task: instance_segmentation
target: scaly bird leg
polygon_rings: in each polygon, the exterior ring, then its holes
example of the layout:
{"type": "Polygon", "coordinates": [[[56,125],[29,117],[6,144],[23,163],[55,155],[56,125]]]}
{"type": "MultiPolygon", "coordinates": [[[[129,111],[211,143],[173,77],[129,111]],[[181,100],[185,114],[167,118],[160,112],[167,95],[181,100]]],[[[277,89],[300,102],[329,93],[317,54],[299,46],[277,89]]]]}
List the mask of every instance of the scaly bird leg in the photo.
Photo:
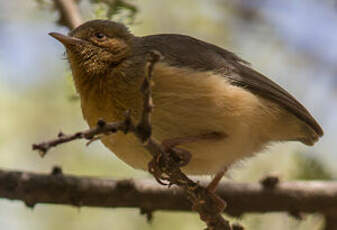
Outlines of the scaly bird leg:
{"type": "MultiPolygon", "coordinates": [[[[213,200],[213,203],[212,210],[209,210],[214,212],[215,213],[220,213],[225,209],[226,205],[225,201],[220,198],[215,192],[218,185],[221,179],[224,175],[227,170],[227,167],[225,167],[225,168],[218,172],[207,187],[206,190],[208,193],[208,197],[213,200]]],[[[205,221],[208,221],[206,217],[205,216],[201,216],[201,219],[205,221]]],[[[193,210],[197,210],[197,207],[198,203],[192,207],[193,210]]],[[[201,199],[200,202],[203,202],[201,199]]]]}
{"type": "Polygon", "coordinates": [[[218,185],[222,178],[225,174],[227,170],[227,167],[224,168],[218,172],[212,180],[207,187],[208,192],[209,191],[211,198],[212,196],[215,201],[216,209],[222,212],[225,208],[226,207],[226,203],[215,193],[218,185]]]}
{"type": "Polygon", "coordinates": [[[227,171],[227,167],[224,168],[217,173],[207,187],[207,188],[209,191],[214,193],[216,190],[219,183],[226,172],[227,171]]]}

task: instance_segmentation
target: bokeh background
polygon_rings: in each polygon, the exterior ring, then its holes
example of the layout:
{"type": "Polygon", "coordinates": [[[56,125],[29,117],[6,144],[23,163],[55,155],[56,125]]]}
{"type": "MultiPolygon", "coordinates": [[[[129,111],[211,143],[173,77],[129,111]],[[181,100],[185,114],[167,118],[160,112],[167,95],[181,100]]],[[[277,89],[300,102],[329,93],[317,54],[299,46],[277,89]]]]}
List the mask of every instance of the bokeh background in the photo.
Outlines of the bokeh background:
{"type": "MultiPolygon", "coordinates": [[[[144,35],[158,33],[178,33],[187,34],[231,50],[249,62],[257,69],[287,89],[305,105],[317,119],[325,130],[325,135],[315,147],[308,148],[298,143],[288,143],[276,144],[257,156],[237,163],[230,171],[227,179],[238,181],[257,181],[267,174],[277,174],[284,180],[310,180],[319,179],[332,180],[337,178],[337,45],[337,4],[335,0],[317,0],[295,1],[273,0],[142,0],[130,0],[137,8],[136,12],[122,8],[113,12],[112,19],[129,24],[131,31],[138,35],[144,35]]],[[[47,34],[52,31],[67,32],[66,28],[57,25],[58,14],[53,8],[51,0],[0,0],[0,165],[1,169],[25,170],[37,172],[49,172],[54,165],[60,165],[65,173],[113,178],[129,178],[150,177],[147,173],[133,169],[119,160],[98,142],[86,147],[84,142],[75,142],[55,148],[43,159],[30,149],[32,143],[54,137],[61,130],[69,133],[87,127],[82,118],[79,102],[73,87],[70,70],[64,55],[64,48],[47,34]]],[[[140,215],[137,209],[122,209],[80,208],[52,205],[37,205],[32,210],[19,201],[11,201],[0,199],[0,229],[12,230],[67,229],[77,230],[102,229],[202,229],[204,225],[195,214],[179,212],[167,212],[157,211],[151,224],[147,223],[145,216],[140,215]]],[[[307,215],[300,221],[281,213],[271,214],[246,214],[238,220],[249,229],[259,230],[270,229],[322,229],[325,220],[319,215],[307,215]]],[[[106,17],[107,7],[89,0],[80,0],[81,12],[86,20],[106,17]]]]}

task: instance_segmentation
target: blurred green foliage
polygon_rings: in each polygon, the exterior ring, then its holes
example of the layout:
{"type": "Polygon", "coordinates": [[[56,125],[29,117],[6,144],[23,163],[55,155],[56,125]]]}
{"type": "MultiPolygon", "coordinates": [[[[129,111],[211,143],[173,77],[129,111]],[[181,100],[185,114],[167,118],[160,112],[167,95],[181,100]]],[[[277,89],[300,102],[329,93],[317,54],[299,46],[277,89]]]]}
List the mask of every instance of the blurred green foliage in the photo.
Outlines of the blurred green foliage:
{"type": "Polygon", "coordinates": [[[298,168],[297,172],[295,173],[293,177],[294,179],[303,180],[332,180],[333,178],[332,174],[329,171],[320,160],[315,157],[310,156],[306,155],[303,153],[297,153],[299,154],[294,154],[294,161],[295,161],[298,168]]]}
{"type": "Polygon", "coordinates": [[[115,20],[121,21],[127,24],[131,24],[134,22],[138,9],[136,6],[124,0],[90,0],[93,4],[96,9],[96,17],[98,18],[102,18],[106,19],[115,20]]]}
{"type": "MultiPolygon", "coordinates": [[[[134,23],[138,10],[137,6],[135,5],[134,1],[122,0],[74,0],[79,4],[85,3],[94,10],[95,18],[104,19],[108,19],[122,22],[129,25],[134,23]]],[[[55,11],[56,9],[53,3],[53,0],[34,0],[41,10],[47,10],[46,9],[55,11]]]]}

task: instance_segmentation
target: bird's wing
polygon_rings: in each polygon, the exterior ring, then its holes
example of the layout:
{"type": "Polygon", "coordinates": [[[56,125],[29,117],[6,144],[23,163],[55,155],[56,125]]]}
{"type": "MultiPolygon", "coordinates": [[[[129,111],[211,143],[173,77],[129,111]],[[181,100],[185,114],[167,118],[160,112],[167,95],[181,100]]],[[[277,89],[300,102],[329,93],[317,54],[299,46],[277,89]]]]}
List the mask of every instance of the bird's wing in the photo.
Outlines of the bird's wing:
{"type": "Polygon", "coordinates": [[[319,125],[307,110],[291,95],[285,90],[271,80],[249,67],[247,62],[243,60],[233,53],[216,46],[188,36],[175,34],[161,34],[142,37],[140,43],[143,50],[148,50],[155,49],[162,53],[168,63],[175,66],[188,67],[201,71],[214,71],[222,74],[226,77],[230,79],[232,84],[244,87],[248,90],[254,93],[277,103],[308,124],[319,136],[323,136],[323,131],[319,125]]]}

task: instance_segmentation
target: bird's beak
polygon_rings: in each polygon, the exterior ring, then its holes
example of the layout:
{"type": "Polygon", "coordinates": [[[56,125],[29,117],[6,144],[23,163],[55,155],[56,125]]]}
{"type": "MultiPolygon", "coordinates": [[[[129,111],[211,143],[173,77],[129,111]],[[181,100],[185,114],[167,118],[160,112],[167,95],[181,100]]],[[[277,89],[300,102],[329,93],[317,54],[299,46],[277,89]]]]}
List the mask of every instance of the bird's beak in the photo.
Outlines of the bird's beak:
{"type": "Polygon", "coordinates": [[[73,37],[61,34],[61,33],[54,32],[50,32],[49,35],[61,42],[64,46],[75,45],[81,43],[83,40],[73,37]]]}

